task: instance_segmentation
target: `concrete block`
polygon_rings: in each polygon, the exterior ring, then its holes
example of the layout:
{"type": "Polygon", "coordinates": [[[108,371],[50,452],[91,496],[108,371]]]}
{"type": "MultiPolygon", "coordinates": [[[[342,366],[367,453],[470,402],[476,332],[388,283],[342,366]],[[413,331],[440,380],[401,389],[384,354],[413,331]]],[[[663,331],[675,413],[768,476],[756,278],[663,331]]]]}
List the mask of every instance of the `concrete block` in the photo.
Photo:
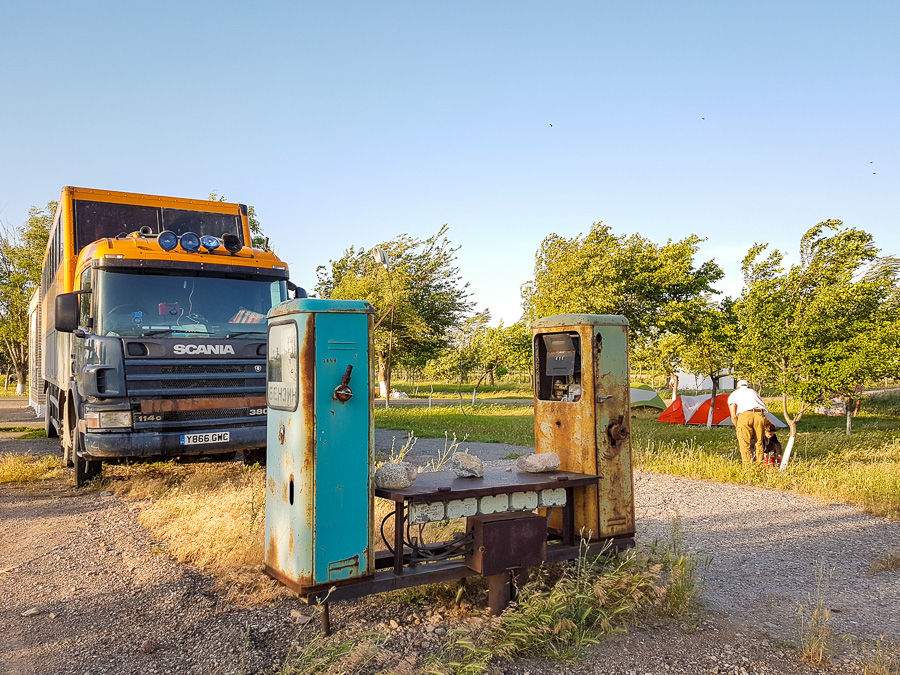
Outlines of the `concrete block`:
{"type": "Polygon", "coordinates": [[[485,515],[496,513],[500,513],[509,511],[509,494],[499,494],[501,495],[489,496],[480,498],[479,513],[485,515]]]}
{"type": "Polygon", "coordinates": [[[511,493],[510,498],[510,511],[532,510],[538,508],[538,493],[535,491],[531,491],[527,492],[521,492],[511,493]]]}
{"type": "Polygon", "coordinates": [[[445,506],[445,502],[436,502],[434,503],[414,503],[410,504],[408,514],[409,524],[422,524],[430,522],[438,522],[447,519],[445,506]]]}
{"type": "Polygon", "coordinates": [[[446,515],[447,519],[461,518],[476,515],[478,506],[476,497],[464,499],[448,501],[446,507],[446,515]]]}

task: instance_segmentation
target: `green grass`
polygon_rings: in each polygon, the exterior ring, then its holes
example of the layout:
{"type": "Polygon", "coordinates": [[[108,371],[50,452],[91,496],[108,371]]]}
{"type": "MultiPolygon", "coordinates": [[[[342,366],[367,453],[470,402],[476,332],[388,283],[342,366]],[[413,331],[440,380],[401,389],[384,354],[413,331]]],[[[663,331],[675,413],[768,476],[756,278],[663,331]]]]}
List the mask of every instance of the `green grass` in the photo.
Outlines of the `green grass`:
{"type": "MultiPolygon", "coordinates": [[[[477,379],[464,384],[452,383],[433,383],[426,381],[420,381],[414,384],[410,382],[398,381],[391,381],[391,387],[405,393],[412,398],[428,399],[433,385],[432,399],[458,399],[460,394],[464,400],[471,402],[472,393],[477,379]]],[[[530,385],[527,381],[523,383],[511,382],[500,382],[491,386],[486,380],[477,387],[477,399],[500,399],[507,398],[518,399],[523,398],[528,399],[532,398],[533,393],[530,385]]]]}
{"type": "Polygon", "coordinates": [[[4,381],[0,380],[0,397],[26,396],[28,394],[16,394],[17,385],[15,381],[11,379],[10,384],[4,387],[4,381]]]}
{"type": "MultiPolygon", "coordinates": [[[[632,414],[634,466],[639,469],[694,478],[753,485],[798,492],[854,505],[867,513],[900,519],[900,394],[889,394],[867,398],[853,422],[853,433],[848,437],[845,433],[845,418],[824,416],[806,413],[800,423],[791,461],[786,472],[741,464],[733,428],[673,425],[656,422],[659,412],[637,407],[632,414]]],[[[471,441],[501,442],[527,446],[534,446],[533,412],[530,407],[491,405],[465,406],[466,415],[457,407],[375,409],[376,427],[414,432],[417,437],[444,437],[446,432],[471,441]]],[[[781,417],[780,400],[769,400],[769,407],[781,417]]],[[[784,445],[788,441],[787,429],[781,429],[778,436],[784,445]]]]}
{"type": "Polygon", "coordinates": [[[23,434],[17,437],[18,440],[47,438],[45,430],[42,428],[26,428],[23,434]]]}
{"type": "Polygon", "coordinates": [[[530,407],[484,404],[475,406],[465,405],[465,415],[458,406],[444,406],[428,408],[412,407],[375,408],[375,425],[380,428],[413,431],[418,438],[444,438],[445,432],[451,435],[455,433],[458,439],[468,436],[468,441],[498,442],[530,446],[534,445],[534,423],[533,412],[530,407]]]}

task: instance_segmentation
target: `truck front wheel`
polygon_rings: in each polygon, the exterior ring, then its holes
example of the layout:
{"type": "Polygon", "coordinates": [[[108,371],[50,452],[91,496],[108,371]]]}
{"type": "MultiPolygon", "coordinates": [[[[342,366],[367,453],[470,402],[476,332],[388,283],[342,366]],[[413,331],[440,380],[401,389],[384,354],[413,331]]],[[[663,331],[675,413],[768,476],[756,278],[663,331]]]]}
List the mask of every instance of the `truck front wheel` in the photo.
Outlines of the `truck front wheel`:
{"type": "Polygon", "coordinates": [[[83,434],[79,432],[75,431],[74,436],[75,446],[72,453],[75,471],[75,475],[76,487],[82,487],[92,480],[102,475],[102,461],[85,459],[80,453],[83,452],[84,444],[83,434]]]}

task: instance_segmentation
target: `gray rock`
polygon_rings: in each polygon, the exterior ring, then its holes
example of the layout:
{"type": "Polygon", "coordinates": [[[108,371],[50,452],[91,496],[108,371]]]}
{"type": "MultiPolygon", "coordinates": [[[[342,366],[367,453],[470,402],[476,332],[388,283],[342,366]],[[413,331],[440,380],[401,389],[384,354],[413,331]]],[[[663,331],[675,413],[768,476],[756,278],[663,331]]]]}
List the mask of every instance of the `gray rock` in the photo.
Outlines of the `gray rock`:
{"type": "Polygon", "coordinates": [[[476,456],[465,453],[454,453],[451,462],[451,467],[458,477],[483,477],[484,473],[484,468],[482,460],[476,456]]]}
{"type": "Polygon", "coordinates": [[[417,471],[415,467],[409,463],[405,462],[394,463],[392,462],[386,462],[376,470],[374,480],[376,487],[387,489],[403,489],[409,487],[415,480],[417,475],[417,471]]]}
{"type": "Polygon", "coordinates": [[[521,471],[536,473],[554,471],[558,469],[561,463],[559,456],[555,453],[541,453],[539,454],[533,453],[521,457],[516,460],[516,466],[521,471]]]}

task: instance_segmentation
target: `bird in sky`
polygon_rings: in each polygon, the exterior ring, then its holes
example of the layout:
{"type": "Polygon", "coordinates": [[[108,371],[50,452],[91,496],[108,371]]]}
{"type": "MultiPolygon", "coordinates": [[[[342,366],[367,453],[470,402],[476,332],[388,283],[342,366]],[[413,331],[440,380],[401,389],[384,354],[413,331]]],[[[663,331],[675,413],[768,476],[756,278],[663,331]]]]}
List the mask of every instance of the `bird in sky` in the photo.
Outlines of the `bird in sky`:
{"type": "Polygon", "coordinates": [[[552,129],[553,125],[552,123],[551,123],[549,125],[552,129]]]}
{"type": "Polygon", "coordinates": [[[701,117],[701,120],[704,121],[707,119],[705,117],[701,117]]]}

